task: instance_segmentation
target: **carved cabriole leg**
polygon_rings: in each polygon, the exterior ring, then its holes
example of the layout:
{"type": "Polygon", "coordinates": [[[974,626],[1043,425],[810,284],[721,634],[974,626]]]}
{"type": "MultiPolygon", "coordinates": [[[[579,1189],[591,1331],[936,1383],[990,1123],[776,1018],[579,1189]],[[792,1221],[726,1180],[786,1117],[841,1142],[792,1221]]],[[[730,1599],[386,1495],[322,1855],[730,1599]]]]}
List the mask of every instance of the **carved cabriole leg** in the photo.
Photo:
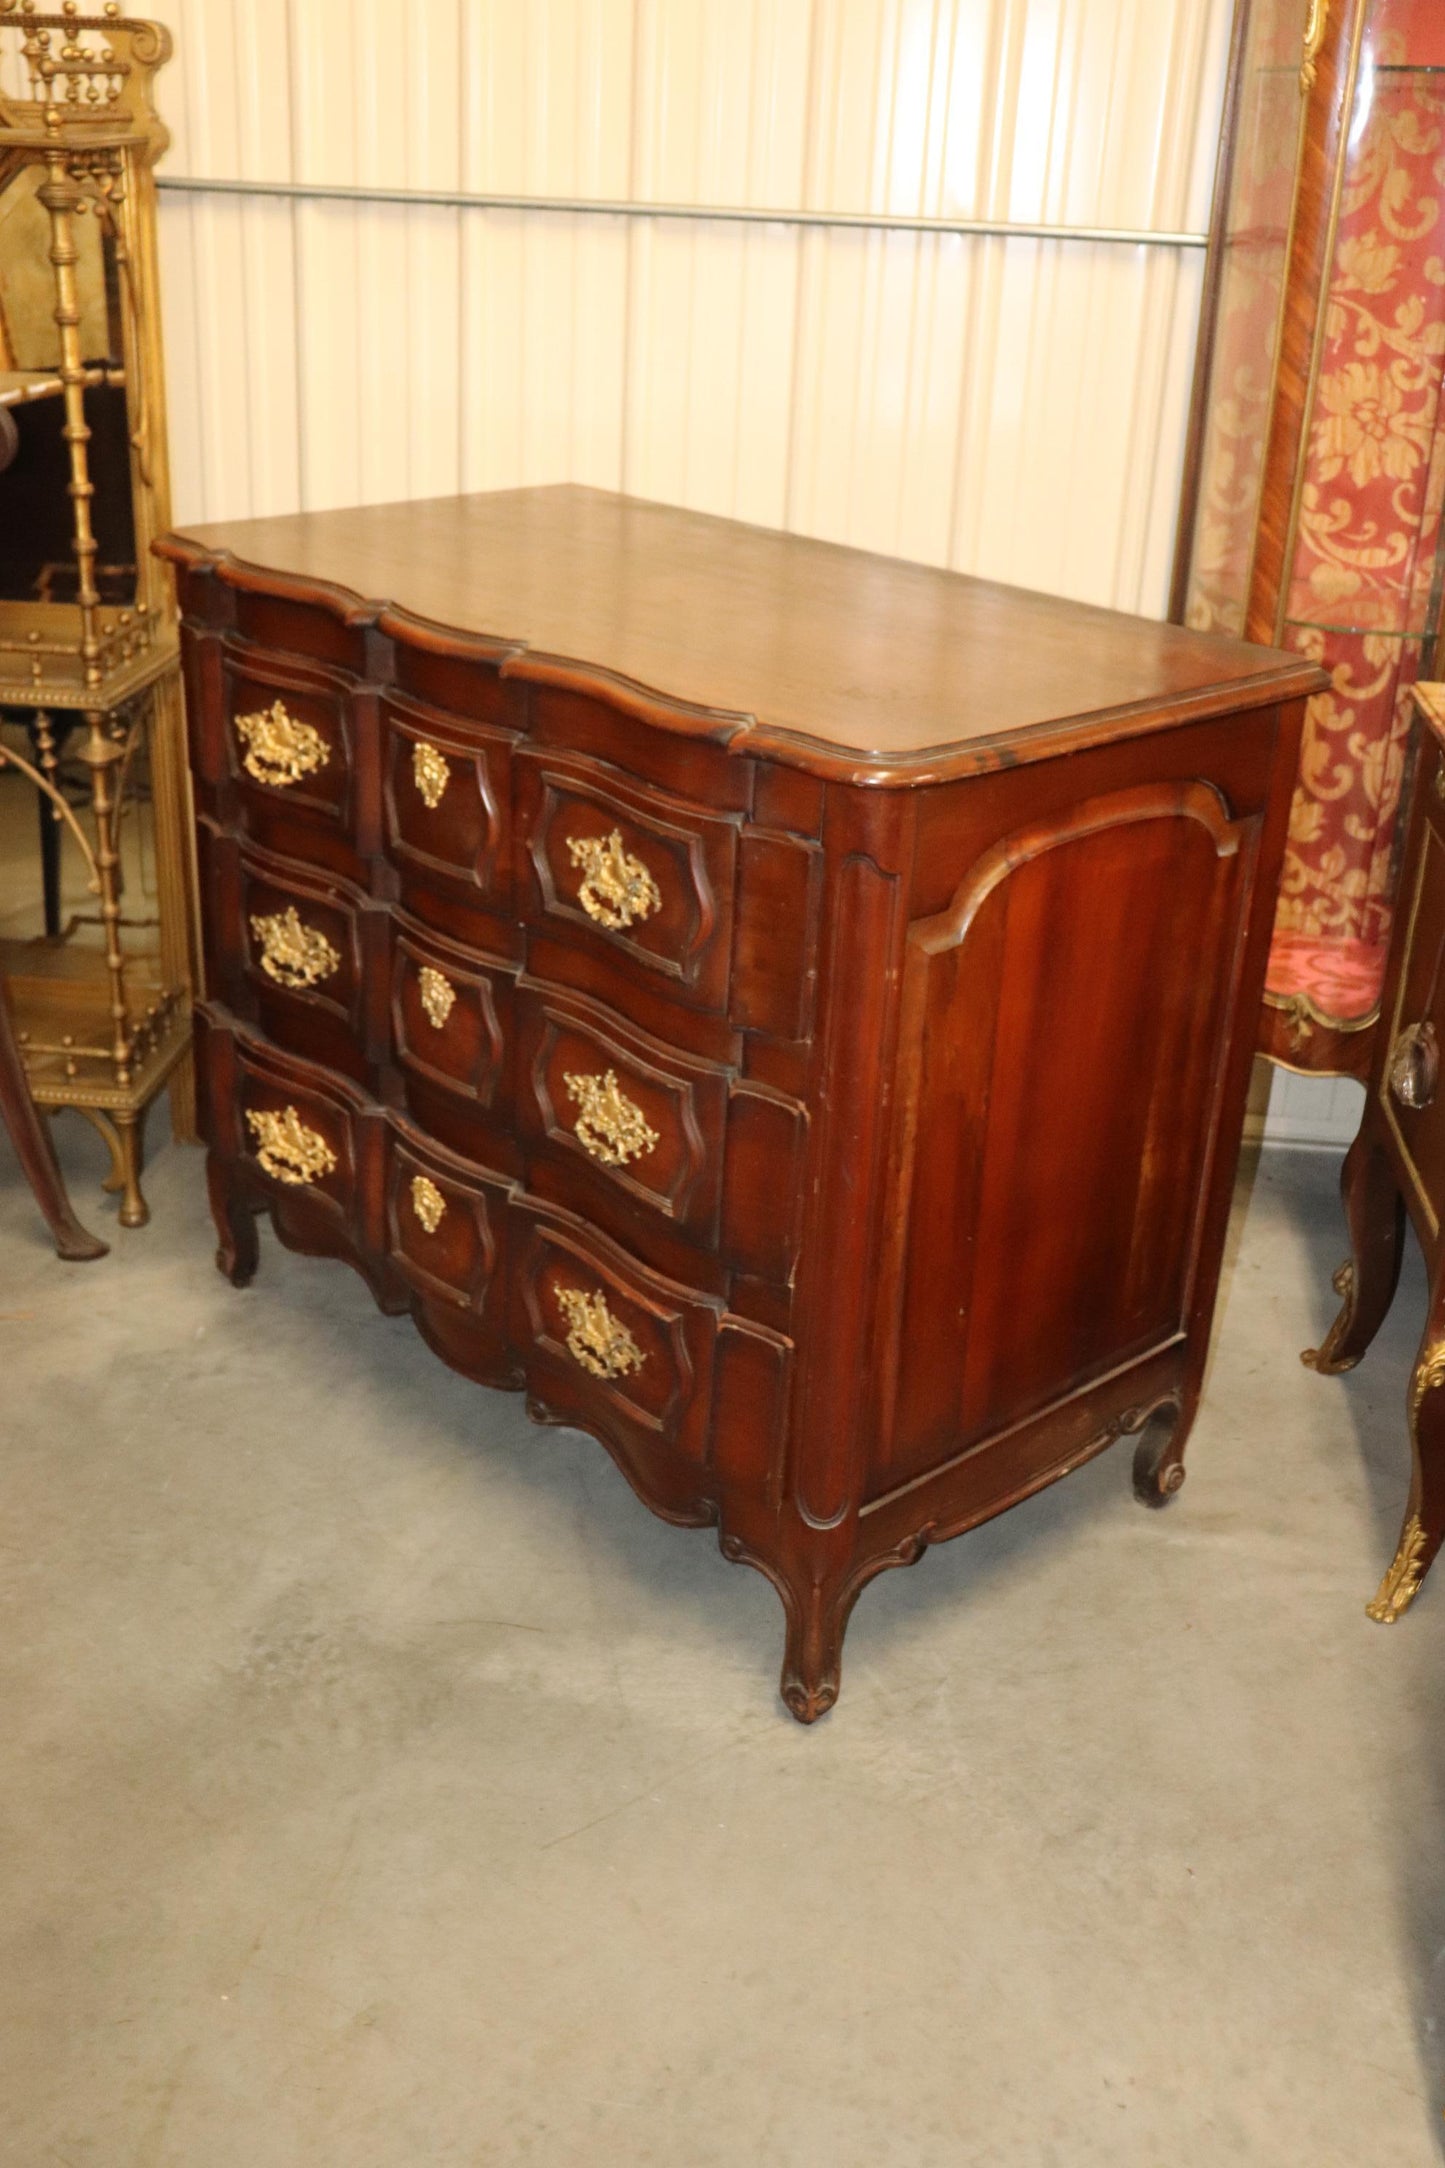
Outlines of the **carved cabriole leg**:
{"type": "Polygon", "coordinates": [[[1398,1549],[1374,1599],[1366,1606],[1368,1615],[1380,1623],[1394,1623],[1413,1601],[1445,1535],[1445,1290],[1443,1286],[1434,1295],[1409,1391],[1408,1411],[1413,1463],[1411,1488],[1398,1549]]]}
{"type": "Polygon", "coordinates": [[[1388,1312],[1398,1281],[1403,1250],[1405,1210],[1387,1154],[1373,1134],[1370,1114],[1345,1159],[1341,1185],[1353,1256],[1336,1271],[1332,1282],[1344,1305],[1320,1347],[1302,1352],[1301,1361],[1326,1375],[1350,1370],[1362,1358],[1388,1312]]]}
{"type": "Polygon", "coordinates": [[[780,1695],[792,1715],[801,1723],[810,1725],[834,1706],[840,1690],[842,1644],[848,1618],[859,1587],[845,1585],[819,1567],[818,1576],[780,1584],[786,1619],[785,1649],[780,1681],[780,1695]]]}
{"type": "Polygon", "coordinates": [[[827,1554],[837,1546],[819,1534],[812,1561],[783,1560],[773,1554],[774,1529],[766,1546],[750,1541],[735,1529],[723,1528],[718,1545],[726,1559],[751,1564],[770,1581],[779,1594],[785,1613],[785,1648],[780,1684],[781,1697],[792,1715],[801,1723],[812,1724],[837,1701],[840,1684],[842,1638],[858,1585],[846,1590],[839,1571],[828,1572],[827,1554]]]}
{"type": "Polygon", "coordinates": [[[718,1542],[726,1558],[751,1564],[771,1582],[781,1598],[785,1616],[785,1646],[780,1682],[781,1700],[799,1723],[812,1724],[834,1707],[840,1692],[842,1646],[847,1624],[858,1595],[875,1576],[890,1567],[915,1564],[928,1544],[927,1531],[909,1535],[887,1552],[860,1563],[850,1555],[857,1524],[851,1519],[837,1528],[823,1532],[800,1520],[793,1523],[782,1557],[775,1552],[776,1528],[766,1543],[750,1541],[736,1529],[724,1528],[718,1542]]]}
{"type": "Polygon", "coordinates": [[[233,1180],[230,1163],[222,1154],[212,1151],[207,1154],[207,1184],[212,1214],[219,1238],[216,1260],[217,1267],[234,1287],[245,1287],[253,1277],[259,1264],[259,1240],[255,1214],[246,1199],[238,1191],[233,1180]]]}

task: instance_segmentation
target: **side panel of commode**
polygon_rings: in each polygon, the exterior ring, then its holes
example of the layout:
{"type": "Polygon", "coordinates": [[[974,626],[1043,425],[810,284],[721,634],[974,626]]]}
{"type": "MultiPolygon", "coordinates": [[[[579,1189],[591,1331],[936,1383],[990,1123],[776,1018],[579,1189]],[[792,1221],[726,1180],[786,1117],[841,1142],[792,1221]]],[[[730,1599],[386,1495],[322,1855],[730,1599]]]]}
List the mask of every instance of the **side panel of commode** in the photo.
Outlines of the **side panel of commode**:
{"type": "MultiPolygon", "coordinates": [[[[1188,1326],[1211,1158],[1222,1130],[1222,1092],[1259,837],[1258,814],[1237,815],[1213,783],[1174,776],[1086,794],[1019,823],[963,868],[947,907],[909,927],[899,1028],[899,1094],[889,1171],[878,1307],[879,1385],[869,1478],[870,1503],[969,1458],[1104,1379],[1184,1340],[1188,1326]]],[[[1059,1459],[1064,1434],[1047,1421],[1038,1430],[1036,1470],[1010,1445],[1006,1492],[1044,1477],[1059,1459]]],[[[991,1479],[980,1464],[970,1482],[986,1494],[991,1479]]]]}

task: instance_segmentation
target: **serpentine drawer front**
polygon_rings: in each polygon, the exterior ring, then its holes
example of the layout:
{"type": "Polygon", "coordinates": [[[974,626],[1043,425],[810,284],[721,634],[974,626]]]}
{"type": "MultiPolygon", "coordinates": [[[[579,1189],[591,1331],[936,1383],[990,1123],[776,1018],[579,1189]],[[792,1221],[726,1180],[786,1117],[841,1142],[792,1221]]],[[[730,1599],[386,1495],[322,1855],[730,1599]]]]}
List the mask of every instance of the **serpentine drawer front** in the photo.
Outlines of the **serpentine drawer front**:
{"type": "Polygon", "coordinates": [[[805,1722],[835,1701],[847,1613],[868,1578],[995,1513],[1131,1431],[1139,1495],[1156,1504],[1178,1489],[1208,1341],[1304,700],[1324,680],[1302,659],[601,492],[563,487],[256,522],[166,539],[180,589],[209,974],[196,1031],[221,1268],[239,1285],[256,1270],[261,1212],[290,1246],[356,1264],[384,1309],[408,1312],[441,1359],[484,1384],[525,1390],[533,1415],[593,1432],[647,1504],[677,1524],[716,1525],[724,1552],[765,1572],[785,1606],[784,1701],[805,1722]]]}

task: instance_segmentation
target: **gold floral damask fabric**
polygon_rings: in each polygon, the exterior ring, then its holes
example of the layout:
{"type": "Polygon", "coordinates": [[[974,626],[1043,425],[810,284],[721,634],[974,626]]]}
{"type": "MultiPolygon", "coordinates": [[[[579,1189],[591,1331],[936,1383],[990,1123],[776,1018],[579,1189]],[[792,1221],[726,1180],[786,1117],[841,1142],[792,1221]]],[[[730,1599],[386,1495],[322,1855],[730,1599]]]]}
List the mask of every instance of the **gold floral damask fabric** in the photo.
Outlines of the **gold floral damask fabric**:
{"type": "MultiPolygon", "coordinates": [[[[1351,125],[1287,609],[1286,643],[1329,670],[1332,689],[1311,702],[1290,826],[1267,988],[1278,997],[1305,995],[1322,1014],[1345,1023],[1369,1016],[1378,1001],[1390,928],[1400,794],[1410,727],[1409,689],[1432,652],[1440,618],[1441,511],[1445,485],[1445,76],[1430,71],[1445,65],[1445,0],[1377,0],[1367,23],[1351,125]]],[[[1266,416],[1235,393],[1232,404],[1244,439],[1224,468],[1209,446],[1190,604],[1191,621],[1236,633],[1242,625],[1258,493],[1257,472],[1266,416]],[[1249,454],[1257,464],[1245,520],[1241,480],[1249,454]]],[[[1274,331],[1267,280],[1232,335],[1237,349],[1256,339],[1250,387],[1271,363],[1274,331]]],[[[1261,188],[1258,238],[1278,232],[1277,164],[1261,188]]],[[[1277,150],[1286,130],[1280,113],[1268,141],[1277,150]]]]}
{"type": "Polygon", "coordinates": [[[1329,669],[1333,685],[1310,706],[1286,853],[1268,986],[1277,994],[1305,993],[1324,1014],[1347,1021],[1369,1015],[1380,997],[1395,880],[1398,812],[1410,724],[1409,687],[1420,674],[1439,622],[1438,558],[1445,479],[1441,391],[1445,368],[1445,81],[1423,70],[1424,45],[1445,43],[1444,8],[1396,3],[1371,23],[1350,141],[1288,604],[1288,643],[1329,669]]]}

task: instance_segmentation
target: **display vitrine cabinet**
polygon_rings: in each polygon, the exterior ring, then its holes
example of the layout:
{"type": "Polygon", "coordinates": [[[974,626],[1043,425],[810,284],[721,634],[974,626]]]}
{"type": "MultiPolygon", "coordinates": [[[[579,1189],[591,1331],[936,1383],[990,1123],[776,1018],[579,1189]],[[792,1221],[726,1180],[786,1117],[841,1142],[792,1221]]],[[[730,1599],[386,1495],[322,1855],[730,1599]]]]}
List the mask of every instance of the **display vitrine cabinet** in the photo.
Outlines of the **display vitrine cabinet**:
{"type": "Polygon", "coordinates": [[[150,545],[170,516],[156,274],[154,163],[169,139],[153,105],[153,77],[170,52],[169,33],[154,23],[64,9],[54,14],[0,0],[0,713],[0,771],[20,772],[40,795],[44,825],[45,923],[41,936],[0,942],[29,1087],[41,1107],[79,1107],[108,1137],[124,1225],[147,1217],[139,1185],[141,1128],[149,1104],[169,1080],[179,1129],[189,1132],[189,996],[193,945],[189,838],[174,604],[150,545]],[[84,900],[63,917],[55,844],[77,854],[84,900]]]}
{"type": "Polygon", "coordinates": [[[1401,798],[1412,720],[1410,686],[1435,670],[1442,618],[1441,504],[1445,486],[1439,400],[1445,364],[1445,199],[1439,176],[1445,133],[1445,8],[1436,0],[1238,0],[1200,333],[1171,613],[1178,622],[1294,649],[1328,669],[1332,685],[1309,705],[1262,1011],[1261,1050],[1289,1069],[1367,1075],[1398,879],[1401,798]]]}

